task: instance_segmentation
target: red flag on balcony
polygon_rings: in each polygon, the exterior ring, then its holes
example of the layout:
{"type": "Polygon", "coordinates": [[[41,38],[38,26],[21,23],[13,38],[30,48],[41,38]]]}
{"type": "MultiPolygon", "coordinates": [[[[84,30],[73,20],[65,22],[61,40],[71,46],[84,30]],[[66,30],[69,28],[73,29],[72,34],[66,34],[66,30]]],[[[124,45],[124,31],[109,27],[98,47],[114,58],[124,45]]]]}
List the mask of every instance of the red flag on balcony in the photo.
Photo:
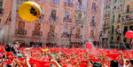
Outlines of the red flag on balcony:
{"type": "Polygon", "coordinates": [[[127,31],[125,35],[126,38],[131,39],[133,38],[133,31],[127,31]]]}

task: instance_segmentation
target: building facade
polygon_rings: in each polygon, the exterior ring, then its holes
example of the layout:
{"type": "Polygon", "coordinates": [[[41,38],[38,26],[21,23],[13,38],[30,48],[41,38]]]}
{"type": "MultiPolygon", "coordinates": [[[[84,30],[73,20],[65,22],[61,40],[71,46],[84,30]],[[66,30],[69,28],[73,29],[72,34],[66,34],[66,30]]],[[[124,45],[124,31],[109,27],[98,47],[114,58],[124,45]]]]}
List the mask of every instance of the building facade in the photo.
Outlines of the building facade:
{"type": "Polygon", "coordinates": [[[104,7],[103,11],[104,9],[103,13],[104,11],[103,17],[104,15],[103,22],[104,22],[103,25],[103,30],[101,32],[101,36],[100,36],[102,47],[106,47],[108,43],[109,39],[108,37],[109,35],[110,27],[111,13],[111,8],[112,0],[104,0],[104,7]]]}
{"type": "Polygon", "coordinates": [[[67,46],[71,44],[75,45],[79,44],[80,45],[85,44],[83,43],[89,39],[96,40],[97,40],[98,42],[100,34],[98,33],[101,31],[102,27],[102,7],[102,1],[100,0],[59,0],[31,0],[37,2],[41,7],[43,11],[44,15],[38,20],[31,23],[29,23],[23,20],[18,16],[17,12],[19,7],[23,2],[27,1],[29,0],[2,0],[4,3],[4,8],[3,6],[4,11],[4,15],[1,16],[2,20],[0,21],[2,22],[0,25],[6,27],[5,33],[2,41],[7,42],[19,41],[23,42],[28,43],[28,44],[32,42],[37,43],[50,44],[53,46],[54,45],[67,46]]]}
{"type": "Polygon", "coordinates": [[[12,4],[12,0],[0,0],[0,35],[1,33],[0,37],[0,41],[4,42],[5,40],[9,40],[8,37],[9,39],[8,32],[9,34],[8,29],[10,24],[8,23],[11,22],[11,18],[12,4]],[[9,5],[6,5],[7,4],[9,5]]]}
{"type": "Polygon", "coordinates": [[[123,24],[124,20],[123,22],[123,16],[124,10],[125,0],[105,0],[104,3],[105,3],[104,8],[104,24],[103,28],[104,26],[103,31],[104,31],[103,35],[103,39],[107,39],[102,42],[106,42],[104,41],[108,42],[104,45],[103,46],[107,47],[114,46],[119,45],[117,44],[123,43],[123,32],[122,34],[123,30],[123,24]]]}
{"type": "MultiPolygon", "coordinates": [[[[125,35],[126,32],[130,30],[133,30],[133,1],[131,0],[125,0],[124,10],[123,17],[123,22],[124,20],[123,27],[123,35],[125,35]]],[[[129,43],[130,43],[130,39],[126,39],[124,36],[123,38],[124,43],[128,42],[129,43]]]]}
{"type": "Polygon", "coordinates": [[[105,0],[104,3],[105,3],[104,8],[104,20],[103,31],[107,31],[103,33],[103,37],[104,38],[108,39],[107,40],[107,44],[109,44],[106,46],[110,47],[113,46],[117,47],[118,45],[125,44],[126,37],[125,39],[124,35],[125,37],[125,32],[129,31],[127,30],[132,30],[132,9],[133,5],[130,4],[132,4],[132,0],[105,0]],[[104,37],[105,36],[106,34],[106,37],[104,37]]]}
{"type": "Polygon", "coordinates": [[[99,42],[100,40],[100,32],[102,31],[103,21],[103,14],[104,0],[90,0],[88,4],[88,28],[89,26],[88,31],[89,37],[88,38],[94,41],[95,41],[99,42]]]}

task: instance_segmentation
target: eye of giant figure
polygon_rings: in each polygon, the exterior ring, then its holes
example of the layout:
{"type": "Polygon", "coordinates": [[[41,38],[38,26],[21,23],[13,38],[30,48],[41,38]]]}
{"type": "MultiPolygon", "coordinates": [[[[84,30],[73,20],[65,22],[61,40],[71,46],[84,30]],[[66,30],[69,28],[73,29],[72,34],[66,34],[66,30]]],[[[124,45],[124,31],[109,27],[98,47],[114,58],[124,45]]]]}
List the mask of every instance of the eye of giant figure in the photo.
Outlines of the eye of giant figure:
{"type": "Polygon", "coordinates": [[[30,12],[32,15],[37,16],[37,10],[36,12],[35,8],[31,7],[30,12]]]}

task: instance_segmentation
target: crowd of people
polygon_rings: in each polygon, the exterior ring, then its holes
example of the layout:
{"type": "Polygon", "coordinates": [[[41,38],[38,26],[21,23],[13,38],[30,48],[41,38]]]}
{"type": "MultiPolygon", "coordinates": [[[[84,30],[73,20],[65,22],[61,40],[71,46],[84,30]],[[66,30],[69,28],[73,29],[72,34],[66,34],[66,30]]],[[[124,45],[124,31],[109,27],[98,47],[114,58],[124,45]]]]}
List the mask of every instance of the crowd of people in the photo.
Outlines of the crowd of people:
{"type": "Polygon", "coordinates": [[[95,48],[91,49],[77,48],[57,48],[39,47],[21,47],[16,43],[17,44],[9,45],[1,45],[0,48],[0,67],[133,67],[133,50],[127,50],[107,49],[95,48]]]}

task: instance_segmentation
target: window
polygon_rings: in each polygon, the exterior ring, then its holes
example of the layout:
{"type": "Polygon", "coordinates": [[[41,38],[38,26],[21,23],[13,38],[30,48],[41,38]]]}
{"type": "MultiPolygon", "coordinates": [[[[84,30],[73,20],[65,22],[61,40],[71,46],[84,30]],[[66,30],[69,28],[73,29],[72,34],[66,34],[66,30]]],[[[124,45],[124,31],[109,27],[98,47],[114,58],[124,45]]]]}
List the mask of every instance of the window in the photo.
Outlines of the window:
{"type": "Polygon", "coordinates": [[[60,2],[60,0],[52,0],[52,3],[55,4],[59,4],[60,2]]]}
{"type": "Polygon", "coordinates": [[[49,17],[53,20],[56,21],[56,17],[57,19],[56,14],[56,10],[54,8],[51,12],[51,16],[49,17]]]}
{"type": "Polygon", "coordinates": [[[121,20],[121,14],[119,14],[118,17],[118,22],[122,21],[121,20]]]}
{"type": "Polygon", "coordinates": [[[77,10],[82,11],[83,7],[84,9],[82,2],[82,0],[78,0],[77,10]]]}
{"type": "Polygon", "coordinates": [[[121,29],[120,25],[117,25],[115,30],[116,32],[116,34],[120,35],[121,33],[121,29]]]}
{"type": "Polygon", "coordinates": [[[113,10],[116,10],[117,8],[117,6],[115,6],[114,5],[113,10]]]}
{"type": "Polygon", "coordinates": [[[27,32],[25,28],[25,22],[23,21],[19,21],[17,25],[18,28],[16,30],[16,34],[19,35],[26,35],[27,32]]]}
{"type": "Polygon", "coordinates": [[[96,3],[94,1],[92,4],[92,9],[95,13],[97,10],[96,3]]]}
{"type": "Polygon", "coordinates": [[[79,5],[82,5],[82,0],[78,0],[79,5]]]}
{"type": "Polygon", "coordinates": [[[66,38],[70,36],[69,32],[67,31],[63,31],[62,36],[60,37],[65,37],[66,38]]]}
{"type": "Polygon", "coordinates": [[[73,5],[73,0],[65,0],[64,5],[65,3],[65,7],[66,6],[72,7],[73,5]]]}
{"type": "Polygon", "coordinates": [[[131,6],[127,5],[127,9],[126,12],[129,13],[130,11],[130,7],[131,6]]]}
{"type": "Polygon", "coordinates": [[[71,22],[72,18],[71,20],[70,13],[66,11],[65,10],[64,18],[64,22],[71,22]]]}
{"type": "Polygon", "coordinates": [[[133,26],[130,26],[130,30],[133,30],[133,26]]]}
{"type": "Polygon", "coordinates": [[[114,26],[112,24],[112,30],[111,31],[113,35],[114,33],[114,26]]]}
{"type": "Polygon", "coordinates": [[[64,18],[64,20],[69,18],[69,12],[65,11],[64,18]]]}
{"type": "Polygon", "coordinates": [[[0,0],[0,15],[3,11],[3,1],[5,0],[0,0]]]}
{"type": "Polygon", "coordinates": [[[34,29],[32,33],[32,36],[41,36],[42,35],[41,28],[41,24],[39,23],[35,23],[34,29]]]}
{"type": "Polygon", "coordinates": [[[95,22],[96,24],[95,17],[95,16],[92,16],[91,25],[91,26],[95,26],[96,25],[95,22]]]}
{"type": "Polygon", "coordinates": [[[55,25],[50,25],[50,27],[47,38],[48,42],[53,43],[55,42],[56,35],[55,30],[55,25]]]}
{"type": "Polygon", "coordinates": [[[78,38],[80,38],[81,33],[81,29],[79,28],[77,28],[76,31],[75,37],[78,38]]]}
{"type": "Polygon", "coordinates": [[[115,15],[113,15],[112,19],[112,23],[116,22],[115,21],[115,15]]]}
{"type": "Polygon", "coordinates": [[[128,27],[126,26],[124,26],[124,30],[123,32],[124,36],[125,34],[128,30],[128,27]]]}
{"type": "Polygon", "coordinates": [[[91,37],[94,38],[94,30],[91,30],[91,37]]]}

